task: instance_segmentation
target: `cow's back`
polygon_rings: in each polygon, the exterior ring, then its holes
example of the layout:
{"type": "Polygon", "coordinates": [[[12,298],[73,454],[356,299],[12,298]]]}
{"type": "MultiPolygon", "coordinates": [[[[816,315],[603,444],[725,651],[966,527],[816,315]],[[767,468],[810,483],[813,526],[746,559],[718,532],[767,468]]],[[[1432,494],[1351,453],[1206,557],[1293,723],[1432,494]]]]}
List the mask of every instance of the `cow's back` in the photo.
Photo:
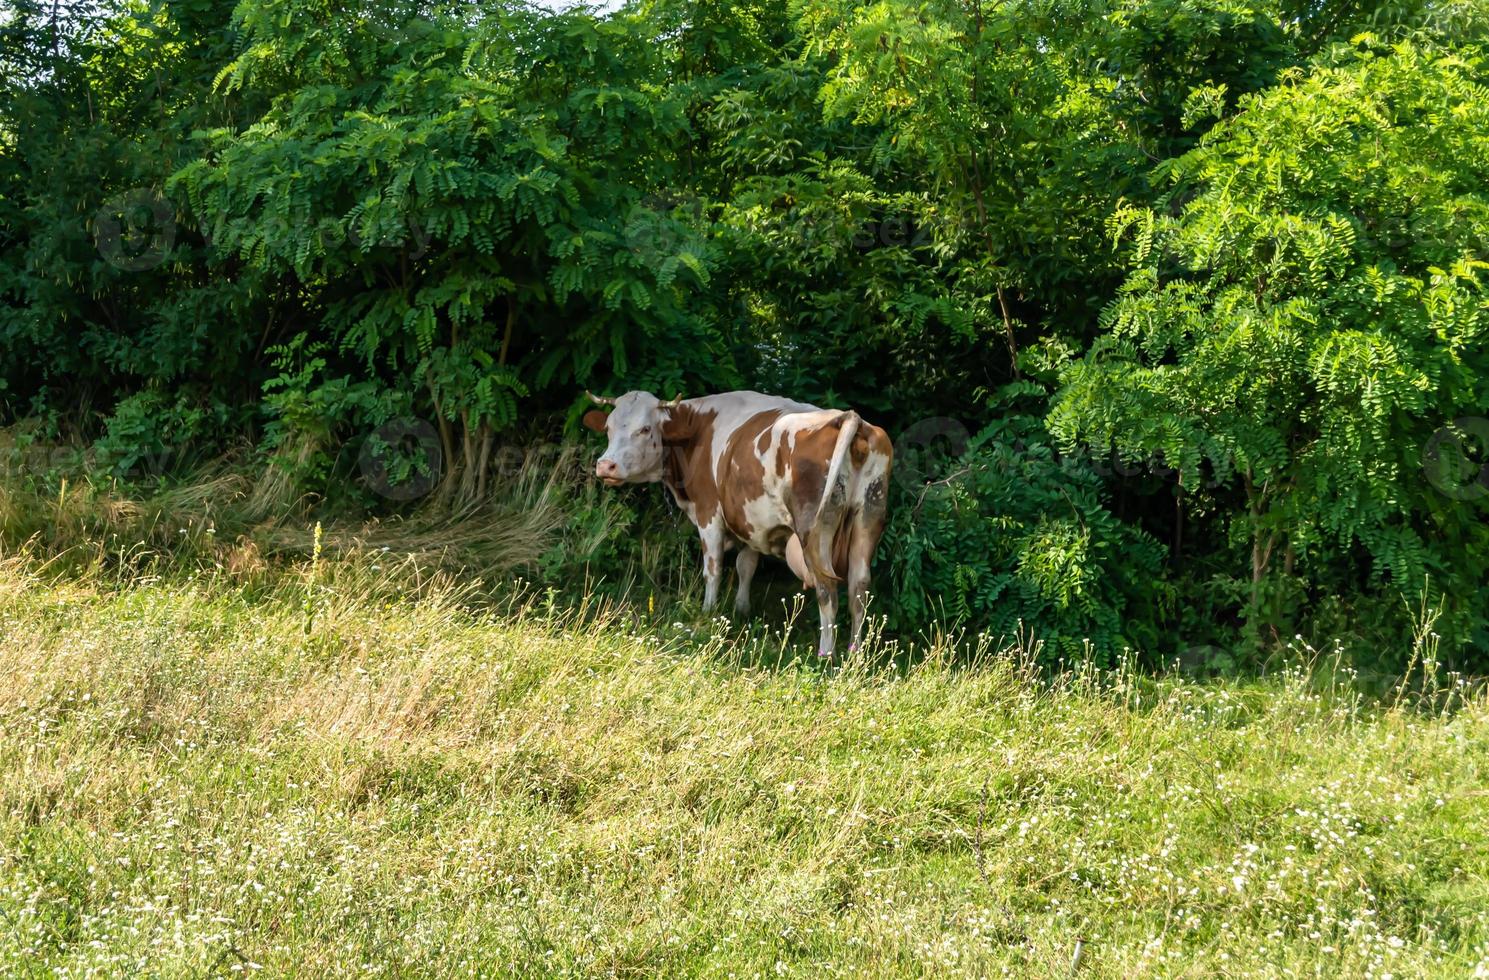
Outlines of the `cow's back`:
{"type": "Polygon", "coordinates": [[[697,411],[712,414],[712,457],[717,466],[723,463],[730,444],[738,435],[742,439],[751,434],[757,437],[764,418],[775,419],[789,414],[822,412],[819,407],[791,399],[746,390],[725,393],[689,400],[684,403],[697,411]]]}
{"type": "Polygon", "coordinates": [[[756,550],[784,557],[791,534],[800,532],[802,521],[811,519],[802,509],[807,496],[820,492],[825,463],[802,465],[803,451],[811,441],[820,439],[842,413],[797,403],[777,407],[756,403],[757,410],[738,424],[725,442],[720,461],[718,483],[724,519],[730,535],[756,550]]]}
{"type": "Polygon", "coordinates": [[[738,507],[744,484],[752,485],[749,452],[734,453],[730,447],[747,447],[751,438],[774,419],[802,412],[821,411],[810,404],[752,391],[735,391],[685,400],[673,413],[665,431],[669,450],[664,481],[680,506],[700,531],[718,522],[733,537],[742,538],[737,524],[732,527],[725,510],[738,507]]]}

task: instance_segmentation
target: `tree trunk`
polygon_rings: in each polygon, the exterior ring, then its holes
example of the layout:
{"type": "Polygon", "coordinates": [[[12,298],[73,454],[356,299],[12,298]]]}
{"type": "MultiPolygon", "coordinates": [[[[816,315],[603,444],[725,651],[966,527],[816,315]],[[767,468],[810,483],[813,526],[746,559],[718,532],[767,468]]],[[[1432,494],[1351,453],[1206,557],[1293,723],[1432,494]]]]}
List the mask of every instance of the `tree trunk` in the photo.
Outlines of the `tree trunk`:
{"type": "Polygon", "coordinates": [[[431,374],[426,374],[426,380],[434,407],[438,426],[441,443],[443,470],[435,497],[435,501],[442,505],[448,502],[454,491],[454,478],[456,474],[453,433],[444,412],[431,374]]]}
{"type": "Polygon", "coordinates": [[[1260,489],[1256,487],[1249,468],[1243,475],[1248,501],[1248,510],[1251,527],[1252,547],[1251,561],[1252,571],[1248,617],[1253,626],[1258,646],[1265,641],[1261,619],[1261,598],[1262,586],[1277,539],[1276,530],[1263,532],[1262,519],[1265,513],[1268,481],[1264,481],[1260,489]]]}
{"type": "Polygon", "coordinates": [[[476,487],[476,495],[478,499],[484,500],[487,492],[487,482],[489,461],[495,435],[487,424],[483,422],[480,428],[479,442],[480,449],[476,465],[477,478],[476,487]]]}

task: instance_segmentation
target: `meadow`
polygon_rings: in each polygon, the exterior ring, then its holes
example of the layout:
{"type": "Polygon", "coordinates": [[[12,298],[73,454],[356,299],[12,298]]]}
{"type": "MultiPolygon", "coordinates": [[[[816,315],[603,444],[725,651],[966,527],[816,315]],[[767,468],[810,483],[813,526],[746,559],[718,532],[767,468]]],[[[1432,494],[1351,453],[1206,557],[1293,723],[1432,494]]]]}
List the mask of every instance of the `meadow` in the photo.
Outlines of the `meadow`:
{"type": "MultiPolygon", "coordinates": [[[[727,0],[163,0],[0,0],[0,977],[551,976],[1486,977],[1489,968],[1489,0],[727,0]],[[886,531],[874,559],[874,636],[840,665],[818,663],[791,575],[770,561],[749,623],[699,611],[698,534],[664,489],[595,480],[606,441],[581,425],[592,398],[641,391],[669,400],[743,389],[860,414],[894,441],[886,531]]],[[[694,444],[680,408],[629,433],[671,453],[694,444]]]]}
{"type": "Polygon", "coordinates": [[[409,590],[385,560],[323,557],[251,589],[227,575],[67,574],[15,554],[0,563],[0,970],[10,976],[418,975],[975,976],[1482,976],[1489,972],[1489,700],[1434,673],[1431,635],[1420,635],[1414,679],[1383,700],[1366,700],[1319,654],[1295,645],[1289,662],[1261,678],[1205,681],[1075,664],[1053,674],[1026,647],[973,637],[934,638],[893,658],[882,641],[828,673],[788,633],[700,618],[652,621],[643,610],[519,589],[482,596],[441,577],[409,590]]]}

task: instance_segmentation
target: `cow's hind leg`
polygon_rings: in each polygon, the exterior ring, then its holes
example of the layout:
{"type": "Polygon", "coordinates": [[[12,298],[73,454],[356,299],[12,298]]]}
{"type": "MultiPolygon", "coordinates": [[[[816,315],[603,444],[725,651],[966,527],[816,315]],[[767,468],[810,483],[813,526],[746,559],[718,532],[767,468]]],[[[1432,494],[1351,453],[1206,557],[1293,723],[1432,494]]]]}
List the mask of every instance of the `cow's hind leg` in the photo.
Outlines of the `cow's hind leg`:
{"type": "Polygon", "coordinates": [[[759,562],[760,553],[748,547],[741,545],[736,561],[738,585],[734,606],[735,613],[740,616],[748,616],[750,609],[750,591],[752,580],[759,562]]]}
{"type": "Polygon", "coordinates": [[[860,643],[869,600],[870,568],[874,553],[885,530],[887,519],[887,493],[892,463],[893,450],[887,436],[878,427],[872,427],[866,438],[866,455],[859,473],[862,495],[849,524],[848,579],[851,622],[850,650],[860,643]]]}
{"type": "Polygon", "coordinates": [[[851,625],[849,650],[855,650],[861,641],[869,598],[871,561],[883,530],[883,522],[873,523],[855,521],[852,527],[848,559],[848,584],[851,625]]]}
{"type": "Polygon", "coordinates": [[[836,622],[838,599],[838,586],[836,582],[825,585],[819,582],[816,586],[820,620],[820,634],[818,656],[825,659],[830,659],[834,652],[836,637],[836,622]]]}

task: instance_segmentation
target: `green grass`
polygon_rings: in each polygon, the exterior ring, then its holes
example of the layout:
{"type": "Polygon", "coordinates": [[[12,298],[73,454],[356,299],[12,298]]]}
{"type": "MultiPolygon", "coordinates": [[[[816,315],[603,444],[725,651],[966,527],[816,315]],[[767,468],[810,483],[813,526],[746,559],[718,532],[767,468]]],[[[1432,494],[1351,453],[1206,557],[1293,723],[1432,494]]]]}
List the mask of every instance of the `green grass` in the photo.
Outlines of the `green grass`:
{"type": "Polygon", "coordinates": [[[654,626],[612,612],[562,613],[543,601],[475,614],[433,588],[413,600],[329,562],[325,582],[245,593],[210,575],[193,584],[45,579],[19,561],[0,563],[0,974],[198,976],[254,971],[310,977],[350,975],[726,975],[1465,976],[1489,969],[1489,704],[1464,692],[1449,710],[1371,706],[1296,669],[1267,680],[1202,685],[1080,670],[1049,681],[1018,655],[989,653],[972,669],[952,668],[939,648],[908,673],[851,663],[835,677],[793,660],[765,669],[780,640],[731,636],[726,626],[654,626]]]}

